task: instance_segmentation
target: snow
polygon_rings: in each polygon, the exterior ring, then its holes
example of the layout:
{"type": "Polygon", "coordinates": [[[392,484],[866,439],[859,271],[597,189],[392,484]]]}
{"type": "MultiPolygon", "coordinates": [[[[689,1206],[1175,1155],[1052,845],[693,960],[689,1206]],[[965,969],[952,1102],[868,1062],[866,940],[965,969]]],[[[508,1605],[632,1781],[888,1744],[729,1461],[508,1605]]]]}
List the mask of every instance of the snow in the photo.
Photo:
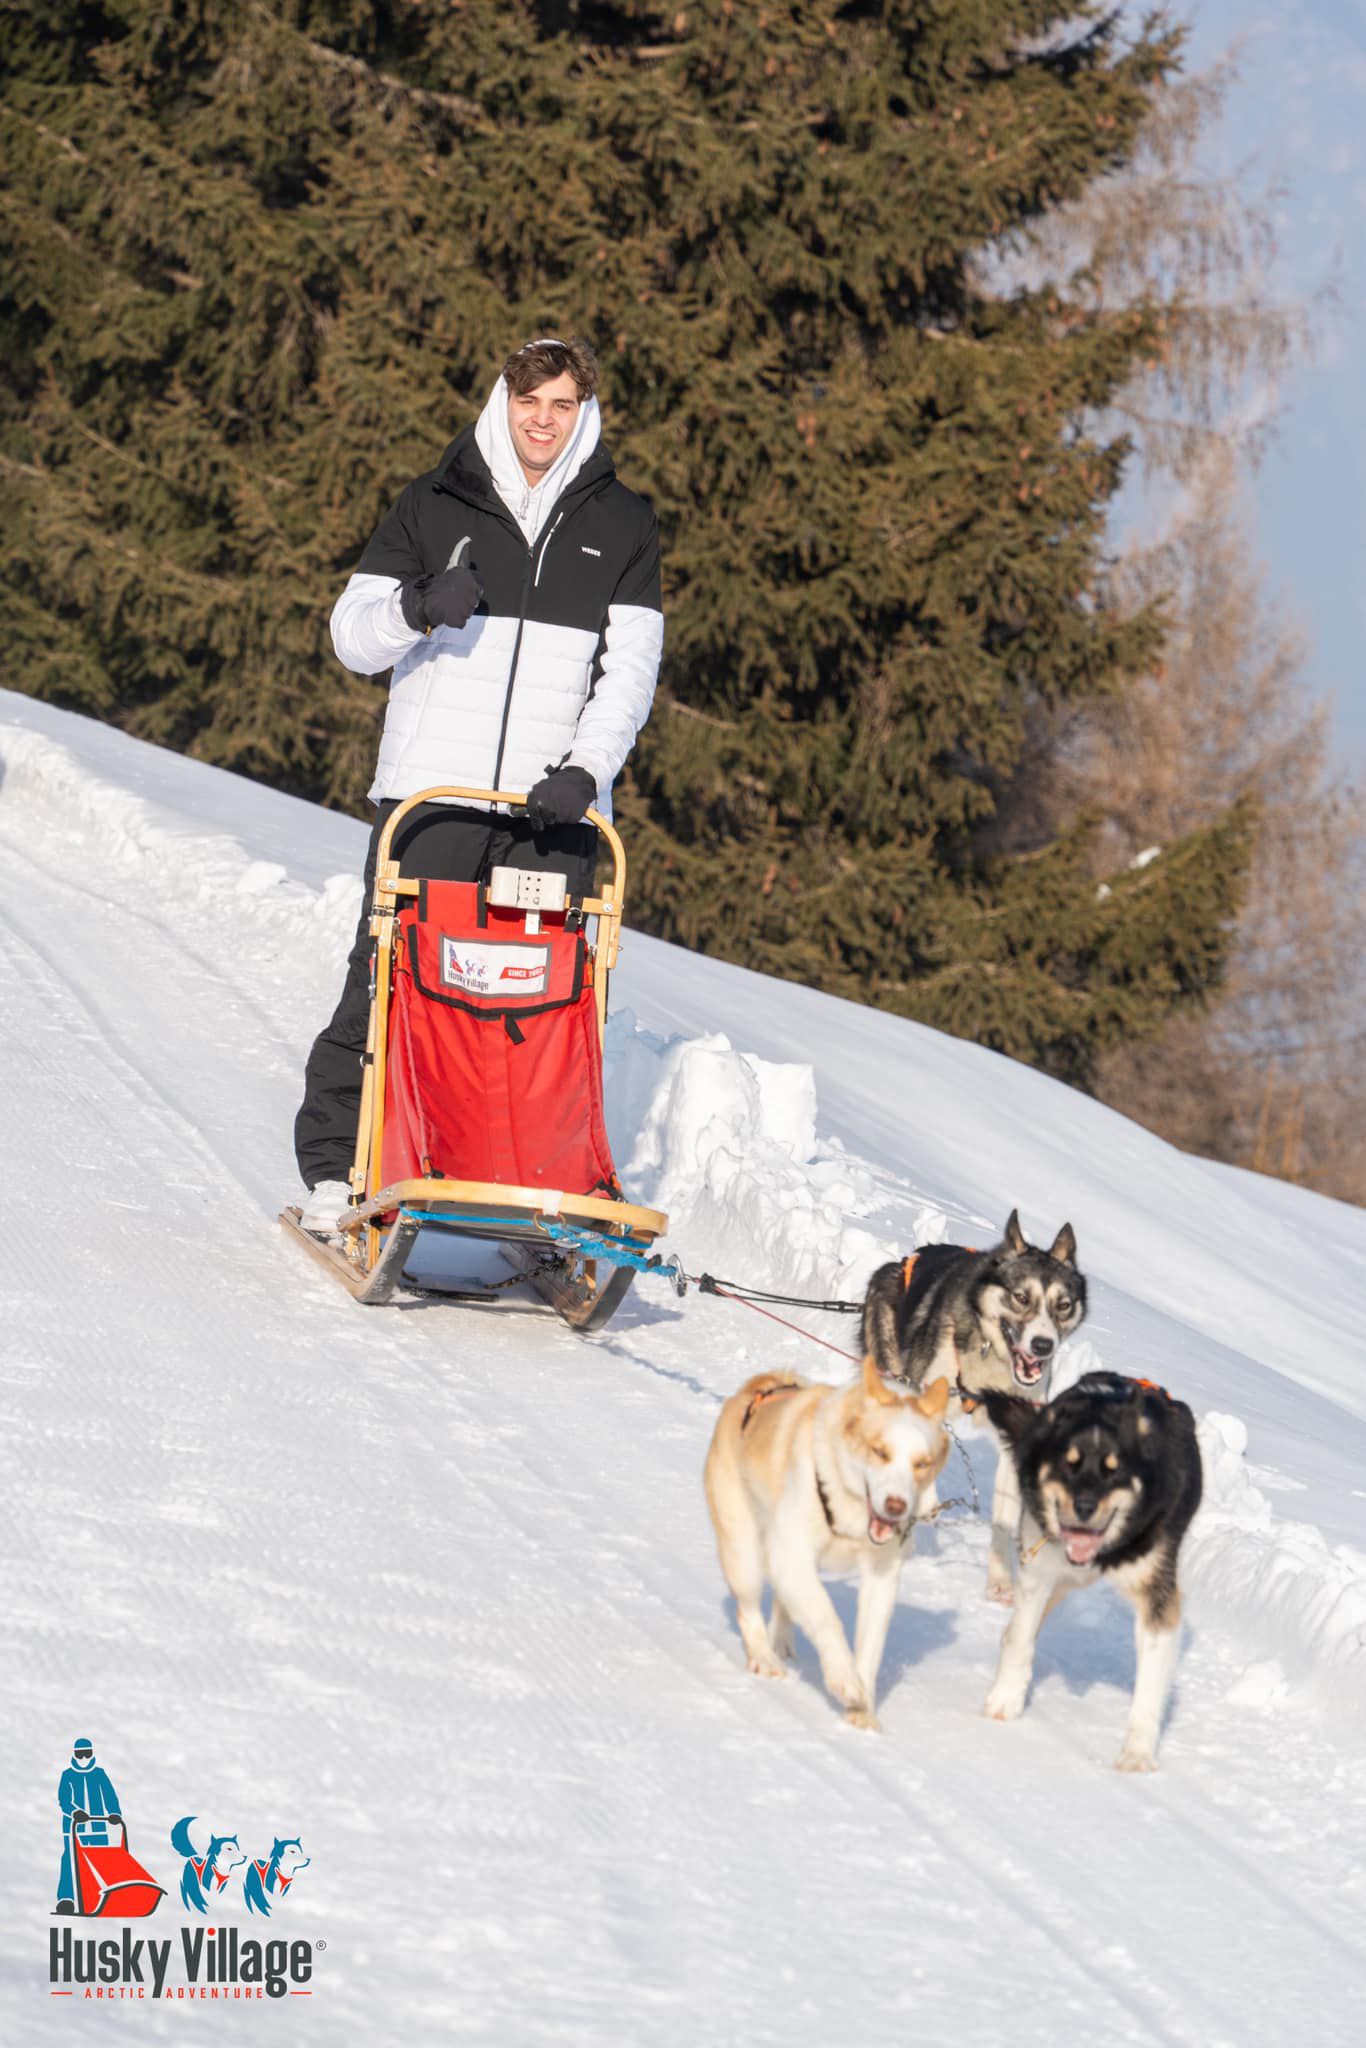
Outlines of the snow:
{"type": "MultiPolygon", "coordinates": [[[[746,1676],[701,1496],[700,1465],[720,1401],[750,1372],[773,1366],[837,1380],[845,1361],[735,1303],[642,1279],[609,1329],[585,1342],[516,1290],[494,1310],[429,1302],[364,1311],[282,1239],[273,1217],[295,1188],[289,1137],[304,1052],[332,1003],[357,909],[364,827],[21,697],[0,692],[0,1046],[12,1198],[0,1285],[8,1508],[4,1731],[13,1791],[0,1897],[4,2040],[45,2041],[90,2028],[183,2040],[187,2009],[50,1998],[45,1960],[58,1855],[55,1786],[75,1732],[90,1732],[126,1809],[132,1849],[175,1891],[169,1828],[187,1812],[257,1854],[296,1833],[310,1858],[268,1931],[322,1942],[313,1989],[280,2023],[296,2041],[817,2045],[888,2032],[982,2047],[1066,2037],[1239,2048],[1359,2038],[1366,1803],[1366,1377],[1361,1340],[1366,1215],[1175,1151],[1110,1111],[975,1046],[627,934],[607,1042],[609,1124],[631,1194],[667,1208],[686,1269],[819,1296],[855,1296],[878,1261],[937,1239],[990,1242],[1014,1204],[1036,1240],[1073,1222],[1093,1308],[1059,1375],[1101,1364],[1158,1379],[1198,1409],[1208,1493],[1185,1552],[1187,1637],[1157,1777],[1126,1781],[1112,1772],[1133,1671],[1129,1610],[1102,1587],[1073,1599],[1047,1624],[1026,1717],[1006,1728],[980,1718],[1003,1618],[982,1600],[986,1530],[961,1510],[925,1535],[907,1568],[881,1680],[881,1738],[844,1727],[804,1646],[800,1675],[779,1686],[746,1676]]],[[[791,1319],[841,1349],[854,1343],[854,1319],[796,1311],[791,1319]]],[[[990,1490],[990,1445],[967,1436],[977,1488],[990,1490]]],[[[188,1918],[172,1895],[146,1927],[172,1933],[188,1918]]],[[[257,1935],[238,1899],[219,1916],[257,1935]]]]}

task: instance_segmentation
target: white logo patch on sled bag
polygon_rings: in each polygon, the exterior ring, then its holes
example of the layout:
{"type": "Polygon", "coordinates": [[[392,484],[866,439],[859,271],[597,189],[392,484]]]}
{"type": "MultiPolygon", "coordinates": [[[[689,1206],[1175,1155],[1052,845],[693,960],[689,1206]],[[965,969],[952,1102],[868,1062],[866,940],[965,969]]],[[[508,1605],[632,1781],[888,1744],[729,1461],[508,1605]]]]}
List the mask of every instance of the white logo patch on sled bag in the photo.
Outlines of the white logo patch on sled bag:
{"type": "Polygon", "coordinates": [[[489,997],[501,995],[524,997],[545,993],[548,983],[550,948],[515,944],[461,940],[441,935],[441,978],[443,985],[474,995],[489,997]]]}

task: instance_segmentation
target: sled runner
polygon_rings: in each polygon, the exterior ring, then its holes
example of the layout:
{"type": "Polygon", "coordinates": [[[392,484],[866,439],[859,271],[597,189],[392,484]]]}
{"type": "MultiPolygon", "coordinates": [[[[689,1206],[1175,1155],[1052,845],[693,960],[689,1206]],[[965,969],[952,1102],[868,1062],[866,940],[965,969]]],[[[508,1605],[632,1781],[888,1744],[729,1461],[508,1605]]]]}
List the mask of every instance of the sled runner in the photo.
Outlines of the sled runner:
{"type": "Polygon", "coordinates": [[[594,897],[570,897],[563,875],[502,867],[477,884],[405,878],[390,851],[396,829],[411,810],[434,799],[523,805],[521,795],[451,786],[426,789],[397,805],[379,841],[370,929],[375,941],[371,1008],[350,1207],[339,1220],[341,1245],[301,1230],[299,1208],[285,1210],[281,1222],[363,1304],[381,1303],[418,1286],[404,1271],[424,1227],[496,1243],[569,1325],[586,1332],[605,1324],[630,1287],[635,1271],[663,1264],[649,1249],[668,1224],[662,1213],[626,1203],[612,1162],[603,1116],[602,1047],[609,971],[615,963],[623,908],[625,855],[615,828],[595,810],[586,813],[611,857],[611,875],[594,897]]]}
{"type": "Polygon", "coordinates": [[[78,1912],[84,1917],[129,1918],[149,1916],[164,1895],[164,1890],[128,1851],[126,1826],[121,1818],[99,1817],[72,1823],[71,1836],[72,1867],[76,1883],[78,1912]],[[111,1829],[119,1830],[119,1841],[113,1842],[108,1834],[111,1829]]]}

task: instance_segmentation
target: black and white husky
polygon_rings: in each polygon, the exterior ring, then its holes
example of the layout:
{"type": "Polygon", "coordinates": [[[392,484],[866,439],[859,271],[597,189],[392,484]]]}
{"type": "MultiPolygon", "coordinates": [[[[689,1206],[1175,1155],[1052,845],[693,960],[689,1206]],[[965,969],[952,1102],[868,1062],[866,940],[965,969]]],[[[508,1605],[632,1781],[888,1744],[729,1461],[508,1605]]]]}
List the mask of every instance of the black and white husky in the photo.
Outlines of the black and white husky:
{"type": "MultiPolygon", "coordinates": [[[[954,1245],[927,1246],[904,1261],[879,1267],[870,1281],[863,1312],[863,1344],[885,1376],[908,1380],[918,1391],[944,1378],[968,1414],[980,1409],[988,1389],[1040,1402],[1047,1398],[1050,1370],[1061,1341],[1080,1328],[1087,1306],[1086,1280],[1076,1265],[1076,1238],[1070,1224],[1064,1223],[1048,1251],[1027,1243],[1014,1209],[999,1244],[985,1251],[954,1245]]],[[[998,1459],[987,1583],[988,1597],[1010,1603],[1020,1518],[1020,1502],[1013,1464],[1004,1453],[998,1459]]]]}
{"type": "Polygon", "coordinates": [[[1013,1614],[1004,1635],[997,1673],[985,1704],[986,1715],[997,1720],[1014,1720],[1023,1710],[1032,1672],[1035,1644],[1044,1617],[1069,1592],[1103,1575],[1112,1579],[1135,1607],[1136,1673],[1126,1736],[1115,1766],[1122,1771],[1154,1770],[1161,1722],[1176,1662],[1181,1608],[1177,1576],[1178,1550],[1202,1497],[1202,1471],[1193,1411],[1148,1382],[1094,1371],[1044,1407],[989,1389],[984,1402],[1017,1471],[1023,1500],[1020,1579],[1013,1614]]]}

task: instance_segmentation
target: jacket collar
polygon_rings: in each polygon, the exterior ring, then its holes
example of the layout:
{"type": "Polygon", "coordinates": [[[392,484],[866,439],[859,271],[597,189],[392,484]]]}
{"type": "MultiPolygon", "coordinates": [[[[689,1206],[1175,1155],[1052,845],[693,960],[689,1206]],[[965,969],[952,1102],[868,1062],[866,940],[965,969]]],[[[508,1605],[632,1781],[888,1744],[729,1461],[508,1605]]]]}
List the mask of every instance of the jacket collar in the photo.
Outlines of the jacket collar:
{"type": "MultiPolygon", "coordinates": [[[[490,469],[475,440],[475,428],[471,424],[449,444],[435,470],[438,487],[503,519],[514,528],[518,525],[494,487],[490,469]]],[[[607,447],[600,441],[555,504],[562,507],[585,497],[616,478],[615,467],[607,447]]]]}

